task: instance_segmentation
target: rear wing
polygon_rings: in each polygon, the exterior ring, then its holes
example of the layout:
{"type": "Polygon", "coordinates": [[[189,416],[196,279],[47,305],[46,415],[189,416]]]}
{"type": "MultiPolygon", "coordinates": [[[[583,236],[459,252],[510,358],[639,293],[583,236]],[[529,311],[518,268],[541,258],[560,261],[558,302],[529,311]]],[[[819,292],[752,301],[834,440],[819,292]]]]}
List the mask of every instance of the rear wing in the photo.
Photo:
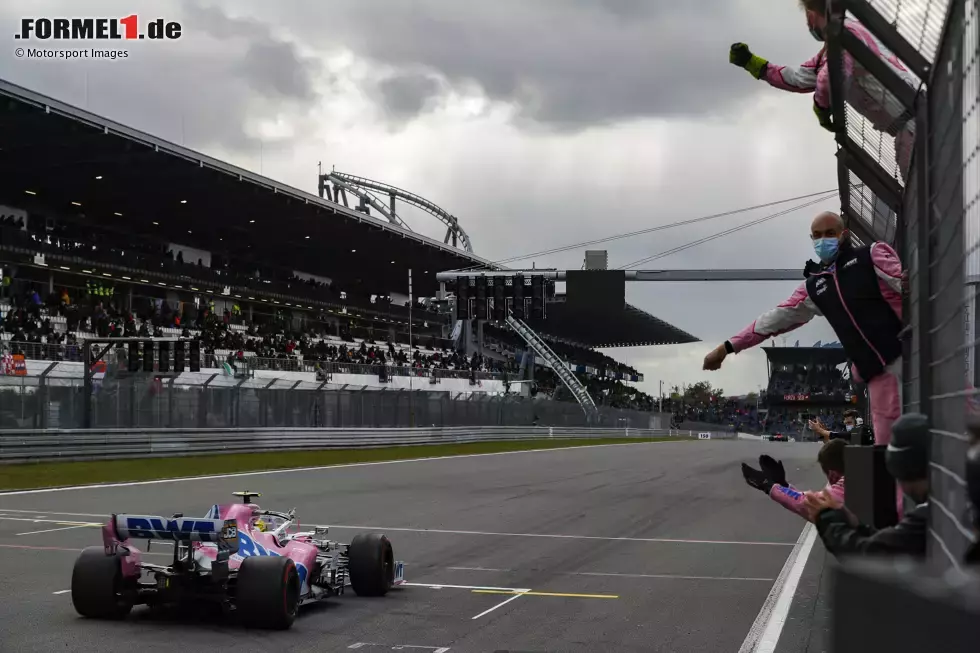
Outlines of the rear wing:
{"type": "Polygon", "coordinates": [[[236,520],[197,518],[166,518],[161,516],[133,515],[112,515],[110,524],[116,539],[121,542],[132,538],[137,539],[189,542],[215,543],[226,547],[237,548],[239,538],[236,520]]]}

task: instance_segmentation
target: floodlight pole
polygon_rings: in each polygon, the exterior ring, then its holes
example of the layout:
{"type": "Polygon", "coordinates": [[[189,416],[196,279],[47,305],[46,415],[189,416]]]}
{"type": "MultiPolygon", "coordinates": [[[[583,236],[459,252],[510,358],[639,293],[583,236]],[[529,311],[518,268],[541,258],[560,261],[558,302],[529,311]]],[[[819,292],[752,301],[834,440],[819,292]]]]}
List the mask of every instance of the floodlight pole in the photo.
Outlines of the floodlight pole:
{"type": "Polygon", "coordinates": [[[409,372],[410,392],[409,396],[410,404],[410,427],[415,427],[414,418],[413,378],[414,374],[413,364],[414,360],[414,354],[412,336],[413,294],[412,277],[412,269],[408,268],[408,275],[409,314],[408,332],[409,336],[409,372]]]}
{"type": "Polygon", "coordinates": [[[92,381],[94,373],[92,367],[95,362],[102,360],[115,343],[109,343],[93,358],[91,348],[98,340],[94,342],[86,339],[83,342],[83,359],[84,363],[83,388],[84,401],[83,410],[83,428],[87,429],[91,428],[92,414],[92,396],[93,386],[92,381]]]}
{"type": "Polygon", "coordinates": [[[88,340],[83,340],[83,363],[84,367],[83,382],[83,422],[82,426],[85,430],[91,428],[92,414],[92,359],[91,355],[90,344],[88,340]]]}

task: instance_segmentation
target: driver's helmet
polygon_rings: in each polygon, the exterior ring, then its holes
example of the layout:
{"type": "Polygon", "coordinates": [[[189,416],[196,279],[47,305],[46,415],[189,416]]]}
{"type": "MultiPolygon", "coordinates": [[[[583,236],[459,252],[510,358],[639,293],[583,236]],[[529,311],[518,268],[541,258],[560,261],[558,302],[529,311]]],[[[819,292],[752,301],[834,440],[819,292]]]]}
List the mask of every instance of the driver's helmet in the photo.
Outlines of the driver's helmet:
{"type": "Polygon", "coordinates": [[[265,523],[260,516],[254,523],[254,527],[261,532],[265,532],[267,529],[266,523],[265,523]]]}

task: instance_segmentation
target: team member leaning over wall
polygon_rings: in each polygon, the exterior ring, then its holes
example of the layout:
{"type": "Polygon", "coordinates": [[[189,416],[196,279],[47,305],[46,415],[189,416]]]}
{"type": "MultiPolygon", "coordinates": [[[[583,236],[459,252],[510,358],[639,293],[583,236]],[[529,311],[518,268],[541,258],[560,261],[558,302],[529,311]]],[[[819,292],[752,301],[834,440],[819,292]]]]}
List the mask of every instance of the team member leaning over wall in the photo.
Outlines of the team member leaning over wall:
{"type": "Polygon", "coordinates": [[[929,507],[929,463],[931,440],[928,420],[923,414],[905,414],[895,422],[891,441],[886,452],[886,465],[889,472],[898,482],[903,492],[916,502],[915,509],[906,513],[896,526],[879,529],[860,523],[854,515],[845,509],[840,500],[828,492],[806,493],[804,501],[809,518],[816,525],[818,532],[828,551],[839,557],[851,555],[907,555],[919,558],[925,557],[929,507]]]}
{"type": "MultiPolygon", "coordinates": [[[[768,455],[762,455],[759,459],[761,469],[755,469],[743,463],[742,472],[747,484],[765,493],[775,502],[809,520],[809,516],[804,501],[805,494],[787,482],[784,469],[781,461],[776,461],[768,455]]],[[[829,482],[824,490],[837,500],[844,503],[844,450],[848,443],[840,438],[828,442],[822,447],[818,455],[818,461],[829,482]]]]}

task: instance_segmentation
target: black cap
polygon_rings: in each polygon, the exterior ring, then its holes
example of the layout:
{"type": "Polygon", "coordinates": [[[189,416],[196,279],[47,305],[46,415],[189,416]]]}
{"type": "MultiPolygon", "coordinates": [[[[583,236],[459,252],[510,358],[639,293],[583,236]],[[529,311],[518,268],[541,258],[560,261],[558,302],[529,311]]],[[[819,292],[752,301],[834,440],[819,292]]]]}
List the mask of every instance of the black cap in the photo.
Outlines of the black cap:
{"type": "Polygon", "coordinates": [[[890,474],[898,481],[913,481],[927,478],[931,444],[931,437],[928,418],[921,413],[909,413],[901,416],[892,426],[892,436],[886,452],[886,465],[890,474]]]}

